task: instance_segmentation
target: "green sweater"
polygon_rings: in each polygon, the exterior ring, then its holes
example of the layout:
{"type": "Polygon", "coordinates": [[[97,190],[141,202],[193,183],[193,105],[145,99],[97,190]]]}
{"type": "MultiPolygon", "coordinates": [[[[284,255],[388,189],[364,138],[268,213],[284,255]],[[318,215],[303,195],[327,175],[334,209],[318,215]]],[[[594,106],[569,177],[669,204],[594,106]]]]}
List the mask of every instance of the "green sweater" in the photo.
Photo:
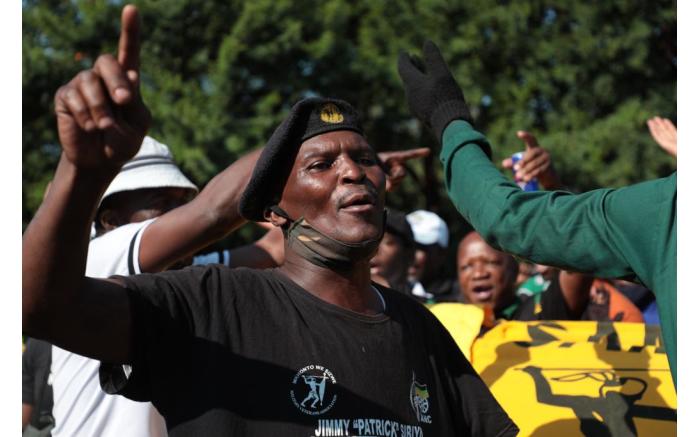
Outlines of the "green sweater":
{"type": "Polygon", "coordinates": [[[558,191],[524,192],[495,168],[479,145],[488,145],[488,140],[464,120],[454,120],[444,131],[440,158],[444,166],[446,186],[450,197],[461,214],[490,245],[533,262],[586,273],[605,278],[625,278],[638,281],[654,292],[657,300],[664,344],[675,384],[676,371],[676,172],[670,176],[617,189],[600,189],[580,194],[558,191]]]}

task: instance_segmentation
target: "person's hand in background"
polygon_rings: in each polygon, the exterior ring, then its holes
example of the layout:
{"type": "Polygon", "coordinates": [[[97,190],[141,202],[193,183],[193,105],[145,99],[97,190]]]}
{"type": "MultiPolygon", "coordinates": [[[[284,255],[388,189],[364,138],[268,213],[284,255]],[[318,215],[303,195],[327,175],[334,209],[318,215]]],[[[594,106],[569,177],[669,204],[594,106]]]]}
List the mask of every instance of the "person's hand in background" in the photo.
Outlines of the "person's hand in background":
{"type": "Polygon", "coordinates": [[[378,155],[382,167],[387,175],[386,180],[386,187],[387,193],[397,188],[400,183],[406,175],[406,161],[413,159],[427,157],[430,153],[430,148],[417,148],[408,150],[381,152],[378,155]]]}
{"type": "Polygon", "coordinates": [[[515,170],[515,179],[518,181],[528,182],[536,177],[544,190],[553,190],[562,188],[561,182],[554,168],[549,151],[541,147],[534,135],[527,131],[519,130],[516,135],[525,143],[526,148],[522,159],[514,165],[511,158],[507,158],[502,161],[502,167],[515,170]]]}
{"type": "Polygon", "coordinates": [[[646,121],[648,128],[652,137],[659,146],[670,155],[677,157],[677,130],[674,124],[668,119],[656,116],[646,121]]]}

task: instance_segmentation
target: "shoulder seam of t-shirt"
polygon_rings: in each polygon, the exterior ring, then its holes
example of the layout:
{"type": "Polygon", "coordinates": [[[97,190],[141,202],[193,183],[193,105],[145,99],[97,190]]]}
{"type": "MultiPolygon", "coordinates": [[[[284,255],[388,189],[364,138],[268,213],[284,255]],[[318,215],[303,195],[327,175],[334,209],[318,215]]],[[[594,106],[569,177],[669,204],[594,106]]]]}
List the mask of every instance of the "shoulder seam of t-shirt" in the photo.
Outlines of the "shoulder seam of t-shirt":
{"type": "Polygon", "coordinates": [[[128,274],[130,275],[134,275],[135,273],[135,267],[133,262],[133,258],[134,248],[137,237],[140,233],[138,231],[132,238],[129,247],[128,255],[127,259],[128,269],[128,274]]]}
{"type": "Polygon", "coordinates": [[[142,273],[141,271],[138,257],[140,249],[140,244],[142,236],[144,231],[155,219],[151,219],[143,222],[143,226],[136,232],[132,239],[130,243],[128,255],[127,260],[128,267],[128,271],[129,275],[139,274],[142,273]]]}
{"type": "Polygon", "coordinates": [[[387,305],[385,300],[383,296],[377,288],[373,285],[371,285],[372,288],[378,296],[382,304],[382,311],[385,312],[386,312],[387,308],[387,305]]]}

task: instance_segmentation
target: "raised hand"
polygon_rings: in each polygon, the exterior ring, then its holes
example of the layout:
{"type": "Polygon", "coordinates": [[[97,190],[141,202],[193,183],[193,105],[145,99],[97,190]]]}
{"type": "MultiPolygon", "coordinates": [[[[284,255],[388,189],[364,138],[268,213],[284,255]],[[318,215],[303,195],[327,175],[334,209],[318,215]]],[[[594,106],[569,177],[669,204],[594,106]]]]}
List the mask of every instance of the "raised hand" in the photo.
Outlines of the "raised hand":
{"type": "Polygon", "coordinates": [[[378,153],[379,159],[384,170],[387,175],[386,182],[386,188],[387,192],[393,191],[400,183],[406,175],[405,162],[411,159],[426,157],[430,154],[430,148],[417,148],[408,150],[384,152],[378,153]]]}
{"type": "Polygon", "coordinates": [[[82,71],[55,93],[55,107],[59,137],[65,157],[78,168],[101,171],[106,170],[116,171],[137,152],[150,125],[151,115],[141,98],[139,87],[139,74],[140,42],[138,9],[131,4],[123,8],[121,19],[121,32],[117,58],[110,54],[101,55],[91,69],[82,71]]]}
{"type": "Polygon", "coordinates": [[[451,73],[438,48],[432,41],[426,41],[423,48],[423,59],[405,53],[401,53],[398,60],[398,71],[403,83],[409,106],[413,114],[425,124],[432,129],[437,139],[441,143],[443,130],[452,120],[459,119],[470,120],[470,115],[461,90],[451,73]]]}
{"type": "Polygon", "coordinates": [[[516,180],[521,181],[528,182],[534,178],[538,179],[543,188],[549,190],[561,188],[561,183],[554,169],[549,152],[540,146],[534,135],[529,132],[520,130],[516,134],[525,144],[526,149],[522,159],[518,163],[514,165],[510,157],[503,160],[501,165],[505,168],[511,169],[514,167],[516,180]]]}
{"type": "Polygon", "coordinates": [[[677,156],[677,131],[675,125],[668,119],[657,116],[647,120],[647,125],[651,135],[660,147],[669,154],[673,156],[677,156]]]}

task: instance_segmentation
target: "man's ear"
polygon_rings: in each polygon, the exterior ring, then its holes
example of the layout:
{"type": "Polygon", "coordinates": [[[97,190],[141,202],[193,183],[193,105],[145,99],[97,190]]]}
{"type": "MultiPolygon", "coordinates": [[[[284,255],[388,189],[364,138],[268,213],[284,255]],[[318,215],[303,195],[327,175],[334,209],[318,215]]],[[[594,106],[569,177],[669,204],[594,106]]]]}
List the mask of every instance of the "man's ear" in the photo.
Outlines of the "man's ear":
{"type": "Polygon", "coordinates": [[[280,228],[284,228],[284,227],[289,221],[289,219],[283,216],[278,214],[268,207],[263,214],[265,219],[269,222],[276,227],[280,228]]]}
{"type": "Polygon", "coordinates": [[[118,214],[114,210],[110,209],[104,209],[98,213],[98,220],[102,228],[106,231],[110,231],[124,224],[118,214]]]}

